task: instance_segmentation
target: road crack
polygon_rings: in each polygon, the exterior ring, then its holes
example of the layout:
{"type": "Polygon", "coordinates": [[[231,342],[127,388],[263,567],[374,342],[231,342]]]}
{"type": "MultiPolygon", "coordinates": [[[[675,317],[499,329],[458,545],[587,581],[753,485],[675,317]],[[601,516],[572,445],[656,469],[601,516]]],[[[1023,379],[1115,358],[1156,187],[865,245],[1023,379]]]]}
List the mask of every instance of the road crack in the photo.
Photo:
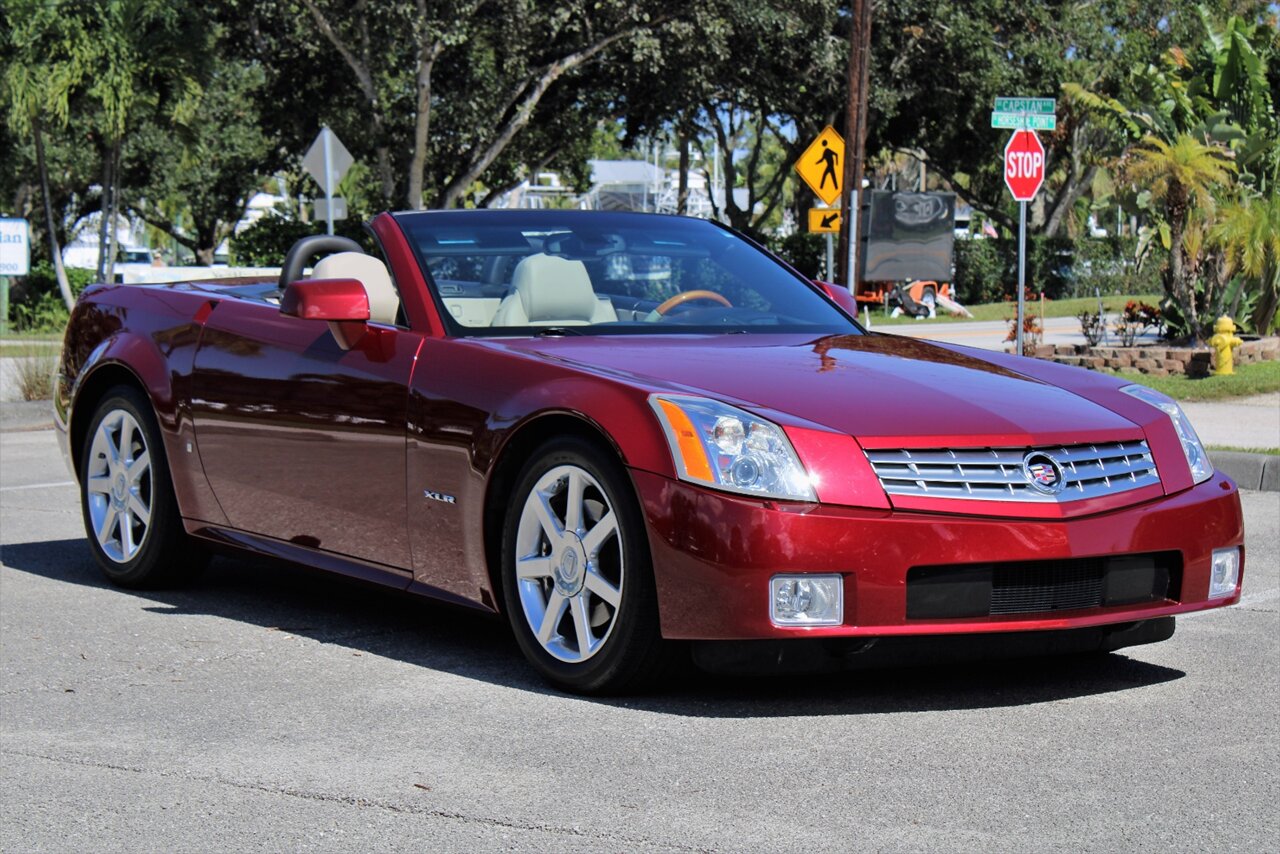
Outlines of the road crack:
{"type": "Polygon", "coordinates": [[[673,851],[696,852],[711,852],[716,850],[575,827],[468,814],[463,812],[344,794],[329,793],[228,778],[218,775],[196,775],[114,763],[80,757],[56,756],[41,753],[10,749],[0,749],[0,755],[28,758],[60,764],[176,779],[198,783],[224,785],[242,790],[302,799],[309,801],[383,810],[394,813],[443,819],[477,826],[546,833],[631,846],[647,845],[673,851]]]}

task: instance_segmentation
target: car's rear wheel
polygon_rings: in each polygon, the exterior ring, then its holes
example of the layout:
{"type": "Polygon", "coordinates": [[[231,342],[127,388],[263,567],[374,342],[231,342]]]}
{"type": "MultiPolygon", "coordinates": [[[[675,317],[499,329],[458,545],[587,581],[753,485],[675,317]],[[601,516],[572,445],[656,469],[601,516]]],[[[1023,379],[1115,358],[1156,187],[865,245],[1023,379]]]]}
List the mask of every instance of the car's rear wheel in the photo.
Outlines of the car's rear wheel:
{"type": "Polygon", "coordinates": [[[121,386],[109,391],[94,410],[82,453],[80,472],[82,504],[86,532],[94,557],[110,581],[127,587],[150,587],[186,581],[204,568],[205,553],[186,538],[174,494],[159,430],[146,397],[133,387],[121,386]]]}
{"type": "Polygon", "coordinates": [[[637,690],[651,683],[664,669],[668,653],[659,633],[657,601],[643,520],[628,478],[614,457],[578,439],[560,439],[546,444],[533,454],[520,475],[508,510],[503,539],[504,602],[520,648],[544,678],[561,688],[582,693],[614,693],[637,690]]]}

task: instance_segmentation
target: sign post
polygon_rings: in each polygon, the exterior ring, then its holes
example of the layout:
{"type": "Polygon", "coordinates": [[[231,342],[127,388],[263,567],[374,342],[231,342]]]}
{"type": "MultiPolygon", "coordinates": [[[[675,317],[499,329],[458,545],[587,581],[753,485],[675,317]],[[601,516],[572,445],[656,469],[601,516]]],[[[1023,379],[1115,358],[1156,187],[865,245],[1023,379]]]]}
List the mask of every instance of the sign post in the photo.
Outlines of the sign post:
{"type": "Polygon", "coordinates": [[[820,208],[811,208],[809,212],[809,232],[826,234],[826,269],[828,282],[834,280],[834,254],[833,235],[840,231],[841,210],[836,206],[842,195],[841,186],[842,166],[845,155],[845,143],[843,138],[828,124],[805,150],[794,165],[795,170],[826,207],[820,208]]]}
{"type": "Polygon", "coordinates": [[[335,203],[334,194],[338,184],[354,162],[351,154],[328,126],[323,126],[317,137],[303,158],[302,165],[321,187],[325,195],[325,216],[328,234],[334,234],[334,219],[343,217],[335,217],[335,203]]]}
{"type": "Polygon", "coordinates": [[[1019,201],[1019,245],[1016,347],[1018,356],[1023,354],[1025,303],[1026,233],[1026,203],[1034,198],[1045,181],[1045,150],[1034,130],[1019,130],[1014,133],[1005,147],[1004,162],[1004,180],[1015,200],[1019,201]]]}
{"type": "Polygon", "coordinates": [[[826,247],[825,257],[826,261],[826,281],[834,281],[834,236],[840,232],[842,212],[839,208],[825,208],[813,207],[808,210],[808,232],[813,233],[819,233],[824,234],[826,247]]]}
{"type": "Polygon", "coordinates": [[[9,315],[9,278],[27,275],[29,271],[30,250],[29,225],[25,219],[6,219],[0,219],[0,332],[5,333],[9,331],[8,321],[9,315]]]}

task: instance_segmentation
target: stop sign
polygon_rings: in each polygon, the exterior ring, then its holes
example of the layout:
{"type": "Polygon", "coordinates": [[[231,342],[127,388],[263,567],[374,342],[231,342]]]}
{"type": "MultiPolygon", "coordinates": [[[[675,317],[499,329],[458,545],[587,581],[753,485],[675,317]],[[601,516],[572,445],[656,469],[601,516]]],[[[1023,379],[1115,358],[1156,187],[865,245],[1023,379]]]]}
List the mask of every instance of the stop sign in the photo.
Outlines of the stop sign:
{"type": "Polygon", "coordinates": [[[1032,201],[1042,185],[1045,177],[1045,151],[1036,133],[1030,130],[1019,130],[1013,134],[1006,146],[1004,160],[1005,182],[1015,199],[1019,201],[1032,201]]]}

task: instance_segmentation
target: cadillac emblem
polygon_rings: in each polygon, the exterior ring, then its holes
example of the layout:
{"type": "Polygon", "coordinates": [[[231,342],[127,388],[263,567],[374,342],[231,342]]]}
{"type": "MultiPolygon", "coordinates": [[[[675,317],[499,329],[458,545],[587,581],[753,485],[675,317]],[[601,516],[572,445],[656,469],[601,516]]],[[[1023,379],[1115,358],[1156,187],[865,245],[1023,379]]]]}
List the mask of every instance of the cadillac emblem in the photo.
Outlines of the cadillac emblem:
{"type": "Polygon", "coordinates": [[[1065,488],[1065,477],[1061,464],[1049,454],[1041,451],[1033,451],[1024,457],[1022,465],[1024,476],[1032,488],[1045,495],[1057,495],[1065,488]]]}

